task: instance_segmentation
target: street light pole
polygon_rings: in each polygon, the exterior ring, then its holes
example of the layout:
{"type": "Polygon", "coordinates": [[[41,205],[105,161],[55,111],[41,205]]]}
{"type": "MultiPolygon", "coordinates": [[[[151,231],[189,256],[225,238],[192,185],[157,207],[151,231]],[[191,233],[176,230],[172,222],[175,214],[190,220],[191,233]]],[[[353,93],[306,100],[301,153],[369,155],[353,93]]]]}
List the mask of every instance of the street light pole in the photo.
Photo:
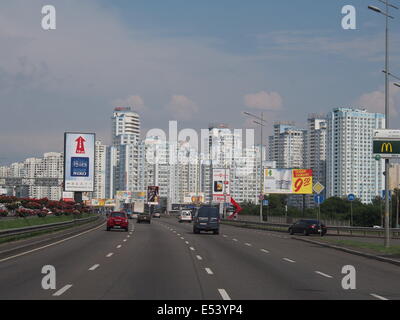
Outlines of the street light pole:
{"type": "Polygon", "coordinates": [[[263,153],[263,138],[264,140],[263,132],[263,128],[265,125],[266,120],[264,120],[264,112],[261,112],[261,116],[259,117],[247,112],[244,112],[245,115],[252,117],[260,121],[260,122],[256,121],[252,121],[256,124],[260,125],[261,129],[261,133],[260,154],[260,191],[259,195],[260,207],[260,222],[263,222],[263,201],[264,199],[262,195],[263,195],[263,189],[264,185],[263,183],[264,177],[263,160],[264,162],[263,153]]]}
{"type": "MultiPolygon", "coordinates": [[[[389,74],[390,76],[389,67],[389,18],[393,19],[395,18],[389,15],[389,6],[395,9],[399,8],[389,3],[389,0],[378,0],[385,4],[385,12],[374,6],[368,6],[369,9],[385,16],[385,76],[385,128],[389,130],[389,74]]],[[[385,159],[385,214],[384,212],[385,220],[385,239],[384,244],[386,248],[390,247],[390,208],[389,190],[390,186],[389,173],[390,163],[389,159],[385,159]]]]}

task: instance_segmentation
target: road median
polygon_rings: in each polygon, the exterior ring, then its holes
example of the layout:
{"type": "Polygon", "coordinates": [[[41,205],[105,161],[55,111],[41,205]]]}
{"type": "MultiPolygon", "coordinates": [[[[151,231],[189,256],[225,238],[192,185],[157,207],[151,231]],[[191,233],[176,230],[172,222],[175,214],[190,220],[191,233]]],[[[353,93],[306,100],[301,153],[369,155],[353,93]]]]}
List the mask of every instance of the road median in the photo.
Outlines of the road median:
{"type": "Polygon", "coordinates": [[[97,215],[92,217],[92,219],[81,219],[85,221],[76,221],[75,223],[58,227],[59,228],[53,228],[46,230],[46,229],[28,232],[17,235],[13,235],[8,238],[7,237],[0,239],[4,242],[0,244],[0,260],[4,259],[10,256],[18,254],[22,252],[30,250],[53,243],[92,229],[99,227],[104,224],[105,218],[101,216],[97,215]]]}
{"type": "Polygon", "coordinates": [[[356,255],[384,262],[390,263],[395,265],[400,266],[400,246],[393,246],[389,249],[380,244],[364,242],[359,240],[358,241],[350,240],[344,240],[328,238],[319,238],[316,240],[304,237],[292,236],[291,238],[296,240],[314,244],[325,247],[334,249],[356,255]]]}

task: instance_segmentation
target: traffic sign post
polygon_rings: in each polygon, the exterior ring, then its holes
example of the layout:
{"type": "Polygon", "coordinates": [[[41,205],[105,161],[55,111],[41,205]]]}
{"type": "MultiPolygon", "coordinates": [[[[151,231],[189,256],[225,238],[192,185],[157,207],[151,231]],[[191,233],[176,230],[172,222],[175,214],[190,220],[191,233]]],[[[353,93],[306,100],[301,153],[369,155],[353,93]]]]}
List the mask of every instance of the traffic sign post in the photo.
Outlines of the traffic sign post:
{"type": "Polygon", "coordinates": [[[354,202],[356,198],[354,194],[349,194],[348,196],[348,200],[350,201],[351,217],[350,226],[353,226],[353,202],[354,202]]]}
{"type": "Polygon", "coordinates": [[[322,238],[322,229],[321,216],[321,212],[320,207],[322,203],[323,203],[325,199],[323,195],[319,194],[317,194],[314,196],[314,200],[318,205],[318,219],[320,222],[321,223],[320,228],[320,234],[322,238]]]}

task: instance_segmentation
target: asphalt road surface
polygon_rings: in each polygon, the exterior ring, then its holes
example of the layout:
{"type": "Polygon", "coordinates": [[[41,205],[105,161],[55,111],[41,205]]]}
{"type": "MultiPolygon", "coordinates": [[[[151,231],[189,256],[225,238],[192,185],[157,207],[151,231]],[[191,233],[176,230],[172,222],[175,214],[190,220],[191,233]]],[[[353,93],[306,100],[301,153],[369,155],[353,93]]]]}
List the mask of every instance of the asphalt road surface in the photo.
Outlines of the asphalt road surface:
{"type": "Polygon", "coordinates": [[[176,218],[152,219],[152,224],[131,223],[129,232],[117,231],[105,232],[105,224],[94,230],[32,252],[0,260],[0,299],[62,299],[183,300],[368,300],[400,299],[400,267],[295,240],[286,234],[244,229],[222,225],[220,235],[206,234],[194,235],[191,224],[179,224],[176,218]],[[42,268],[46,265],[53,265],[56,271],[56,289],[46,290],[42,288],[42,268]],[[347,265],[354,266],[356,273],[356,290],[345,290],[342,286],[342,268],[347,265]]]}

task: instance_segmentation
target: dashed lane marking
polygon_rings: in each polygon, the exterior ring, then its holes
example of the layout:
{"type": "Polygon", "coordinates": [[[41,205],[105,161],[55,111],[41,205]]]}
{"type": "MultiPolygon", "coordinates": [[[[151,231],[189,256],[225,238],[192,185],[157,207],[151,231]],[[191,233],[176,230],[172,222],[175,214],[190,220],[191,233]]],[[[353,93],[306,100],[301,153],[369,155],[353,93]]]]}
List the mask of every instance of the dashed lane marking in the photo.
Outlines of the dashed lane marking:
{"type": "Polygon", "coordinates": [[[68,284],[70,285],[67,285],[62,288],[52,295],[55,296],[60,296],[64,293],[73,286],[71,285],[73,284],[68,284]]]}
{"type": "Polygon", "coordinates": [[[101,265],[98,264],[93,265],[91,268],[87,269],[90,271],[93,271],[99,267],[101,265]]]}

